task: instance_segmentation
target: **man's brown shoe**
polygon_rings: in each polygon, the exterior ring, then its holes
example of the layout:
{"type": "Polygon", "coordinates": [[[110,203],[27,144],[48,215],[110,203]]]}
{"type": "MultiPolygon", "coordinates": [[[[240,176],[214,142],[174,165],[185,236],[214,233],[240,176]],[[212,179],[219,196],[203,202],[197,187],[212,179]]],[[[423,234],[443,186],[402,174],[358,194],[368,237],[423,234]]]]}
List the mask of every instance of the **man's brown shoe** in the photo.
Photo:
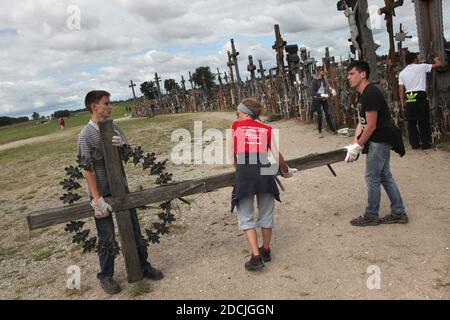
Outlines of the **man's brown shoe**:
{"type": "Polygon", "coordinates": [[[380,224],[379,220],[378,218],[374,219],[368,219],[368,218],[364,216],[361,216],[350,221],[351,225],[356,226],[376,226],[380,224]]]}
{"type": "Polygon", "coordinates": [[[379,220],[380,223],[383,224],[392,224],[397,223],[404,224],[408,223],[409,219],[406,213],[399,215],[391,213],[392,214],[387,215],[379,220]]]}

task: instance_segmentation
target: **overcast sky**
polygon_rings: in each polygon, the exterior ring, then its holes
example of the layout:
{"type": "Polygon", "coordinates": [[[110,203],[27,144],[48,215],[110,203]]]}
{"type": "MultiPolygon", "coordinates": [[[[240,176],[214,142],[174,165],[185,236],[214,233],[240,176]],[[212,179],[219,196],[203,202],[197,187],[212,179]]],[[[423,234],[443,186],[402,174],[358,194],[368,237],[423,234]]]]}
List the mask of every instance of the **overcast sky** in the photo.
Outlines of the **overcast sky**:
{"type": "MultiPolygon", "coordinates": [[[[283,38],[289,43],[308,47],[316,58],[321,61],[326,45],[330,48],[331,55],[347,57],[349,44],[346,40],[349,36],[348,22],[343,13],[336,10],[336,0],[265,0],[259,1],[237,0],[165,0],[149,0],[145,1],[131,0],[24,0],[18,1],[0,0],[0,115],[18,116],[29,115],[34,111],[47,115],[55,110],[83,108],[84,95],[92,89],[105,89],[111,92],[113,100],[130,98],[129,80],[134,80],[138,84],[146,80],[152,80],[156,71],[164,79],[173,78],[178,81],[199,66],[210,66],[214,72],[218,66],[221,72],[226,71],[227,51],[230,47],[229,39],[234,38],[239,53],[239,62],[242,78],[249,76],[246,70],[248,54],[253,55],[255,63],[261,58],[266,68],[275,65],[275,55],[271,47],[274,41],[273,24],[279,24],[283,38]]],[[[403,7],[396,9],[395,30],[402,22],[413,37],[403,45],[418,51],[414,11],[411,0],[405,0],[403,7]]],[[[381,44],[377,54],[386,53],[387,36],[383,19],[377,21],[378,15],[371,16],[375,40],[381,44]]],[[[450,27],[450,0],[443,0],[445,31],[448,39],[450,27]]],[[[384,5],[383,0],[369,0],[369,6],[384,5]]]]}

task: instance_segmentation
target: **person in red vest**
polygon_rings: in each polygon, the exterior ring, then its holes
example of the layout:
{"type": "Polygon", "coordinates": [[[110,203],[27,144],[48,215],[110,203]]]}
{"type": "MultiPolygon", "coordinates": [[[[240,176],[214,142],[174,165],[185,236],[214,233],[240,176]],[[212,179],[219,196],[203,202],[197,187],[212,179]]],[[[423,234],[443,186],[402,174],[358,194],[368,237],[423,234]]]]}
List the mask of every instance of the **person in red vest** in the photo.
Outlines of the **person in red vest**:
{"type": "Polygon", "coordinates": [[[237,121],[233,122],[231,129],[232,136],[229,153],[232,157],[231,161],[236,169],[236,174],[231,203],[231,212],[236,206],[239,227],[244,233],[252,252],[250,260],[245,263],[245,268],[250,271],[259,270],[264,267],[264,263],[271,260],[270,244],[274,222],[275,199],[280,201],[279,194],[275,178],[279,172],[284,178],[290,178],[297,170],[288,167],[283,156],[279,152],[272,133],[272,128],[258,121],[264,107],[254,99],[244,99],[237,108],[237,121]],[[260,227],[264,244],[259,248],[256,228],[260,227]],[[258,209],[258,219],[254,222],[254,198],[256,194],[258,209]],[[269,150],[277,161],[274,165],[268,161],[269,150]]]}
{"type": "Polygon", "coordinates": [[[60,128],[63,129],[65,128],[65,122],[64,118],[61,117],[59,121],[60,128]]]}

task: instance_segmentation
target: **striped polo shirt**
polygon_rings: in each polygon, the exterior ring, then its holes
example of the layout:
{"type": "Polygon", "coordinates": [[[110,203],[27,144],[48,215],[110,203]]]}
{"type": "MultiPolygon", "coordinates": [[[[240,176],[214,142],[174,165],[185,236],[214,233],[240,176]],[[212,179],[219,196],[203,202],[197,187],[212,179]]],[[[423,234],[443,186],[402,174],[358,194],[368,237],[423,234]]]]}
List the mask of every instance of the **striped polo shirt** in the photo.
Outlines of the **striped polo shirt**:
{"type": "MultiPolygon", "coordinates": [[[[92,161],[93,165],[93,169],[95,173],[98,192],[102,196],[107,196],[111,194],[107,174],[101,140],[101,137],[98,124],[90,120],[90,122],[85,126],[77,137],[78,151],[78,156],[92,161]]],[[[122,130],[113,122],[113,127],[117,134],[121,136],[125,143],[129,144],[122,130]]],[[[87,190],[90,197],[91,195],[90,190],[87,190]]],[[[126,182],[126,178],[124,175],[124,179],[126,182]]]]}

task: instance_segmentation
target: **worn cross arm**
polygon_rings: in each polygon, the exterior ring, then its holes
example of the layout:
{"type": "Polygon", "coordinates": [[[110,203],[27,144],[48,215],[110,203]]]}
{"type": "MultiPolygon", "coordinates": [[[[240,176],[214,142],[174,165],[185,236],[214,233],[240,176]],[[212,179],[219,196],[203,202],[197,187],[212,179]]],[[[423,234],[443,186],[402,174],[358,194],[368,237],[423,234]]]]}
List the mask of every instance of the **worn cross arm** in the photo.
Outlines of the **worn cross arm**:
{"type": "MultiPolygon", "coordinates": [[[[126,210],[130,208],[141,207],[153,203],[161,202],[181,197],[215,190],[227,187],[233,186],[235,174],[234,171],[222,174],[169,184],[136,192],[132,192],[121,198],[106,198],[105,200],[111,204],[115,212],[126,210]]],[[[28,226],[30,230],[46,227],[71,221],[91,217],[94,215],[92,208],[87,201],[82,203],[32,212],[27,217],[28,226]]],[[[298,158],[286,161],[288,165],[301,171],[344,161],[347,152],[343,149],[318,154],[313,154],[298,158]]]]}

